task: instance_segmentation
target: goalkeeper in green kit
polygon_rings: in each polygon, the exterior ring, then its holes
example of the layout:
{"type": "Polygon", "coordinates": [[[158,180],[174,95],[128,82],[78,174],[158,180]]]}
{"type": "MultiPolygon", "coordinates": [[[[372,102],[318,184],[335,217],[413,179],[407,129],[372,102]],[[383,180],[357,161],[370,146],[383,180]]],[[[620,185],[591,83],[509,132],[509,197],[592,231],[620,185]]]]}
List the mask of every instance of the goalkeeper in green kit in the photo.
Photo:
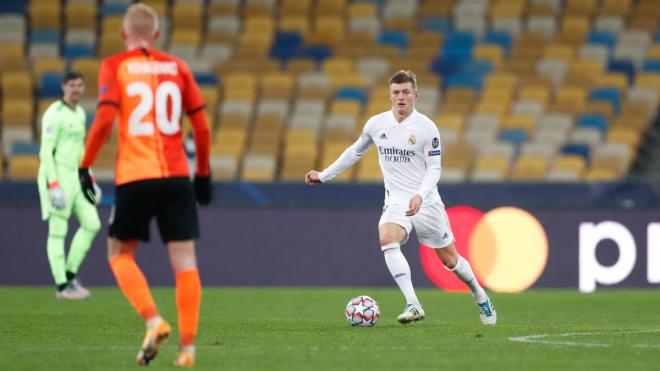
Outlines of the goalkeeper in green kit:
{"type": "Polygon", "coordinates": [[[57,299],[84,299],[89,297],[89,291],[80,285],[76,277],[78,270],[88,251],[101,225],[95,205],[100,198],[100,189],[95,186],[95,192],[86,195],[82,192],[79,179],[78,166],[83,156],[86,127],[86,116],[82,107],[78,104],[84,92],[84,80],[81,74],[71,70],[65,74],[62,85],[63,98],[51,104],[42,117],[41,128],[40,167],[38,177],[38,186],[43,220],[48,220],[47,254],[57,290],[56,295],[57,299]],[[74,235],[67,257],[65,253],[65,240],[68,228],[68,219],[73,212],[81,225],[74,235]]]}

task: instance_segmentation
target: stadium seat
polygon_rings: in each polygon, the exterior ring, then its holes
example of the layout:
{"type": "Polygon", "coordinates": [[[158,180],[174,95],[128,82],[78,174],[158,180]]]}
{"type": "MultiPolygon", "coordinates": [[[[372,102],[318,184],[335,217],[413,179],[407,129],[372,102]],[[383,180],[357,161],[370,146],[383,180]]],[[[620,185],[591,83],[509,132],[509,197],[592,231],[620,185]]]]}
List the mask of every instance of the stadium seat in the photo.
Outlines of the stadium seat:
{"type": "Polygon", "coordinates": [[[244,181],[253,182],[272,182],[275,178],[276,160],[273,155],[257,154],[247,154],[244,158],[240,179],[244,181]]]}
{"type": "Polygon", "coordinates": [[[8,160],[8,169],[7,173],[8,178],[14,181],[36,181],[39,167],[39,159],[37,154],[12,154],[8,160]]]}

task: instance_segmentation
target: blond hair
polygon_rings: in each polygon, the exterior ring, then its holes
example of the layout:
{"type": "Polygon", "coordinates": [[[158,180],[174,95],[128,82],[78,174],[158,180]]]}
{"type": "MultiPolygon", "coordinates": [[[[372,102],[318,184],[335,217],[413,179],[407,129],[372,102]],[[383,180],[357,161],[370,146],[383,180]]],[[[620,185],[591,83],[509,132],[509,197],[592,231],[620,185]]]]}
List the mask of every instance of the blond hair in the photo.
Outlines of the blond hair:
{"type": "Polygon", "coordinates": [[[142,3],[135,3],[128,7],[128,8],[123,19],[123,29],[127,36],[148,40],[152,38],[159,29],[159,25],[158,16],[152,7],[142,3]]]}

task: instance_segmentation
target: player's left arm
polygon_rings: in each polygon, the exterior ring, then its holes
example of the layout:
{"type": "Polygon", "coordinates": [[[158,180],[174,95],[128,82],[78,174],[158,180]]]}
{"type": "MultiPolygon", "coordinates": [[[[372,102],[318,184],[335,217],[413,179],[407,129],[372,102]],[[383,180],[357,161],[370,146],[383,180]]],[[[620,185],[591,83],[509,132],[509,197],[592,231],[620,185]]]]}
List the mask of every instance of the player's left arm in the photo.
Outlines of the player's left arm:
{"type": "Polygon", "coordinates": [[[423,154],[425,162],[426,172],[421,184],[416,193],[410,200],[409,208],[406,214],[409,216],[416,214],[419,210],[424,200],[432,190],[437,188],[437,183],[439,182],[441,173],[441,150],[439,130],[433,125],[425,132],[424,141],[423,154]]]}
{"type": "Polygon", "coordinates": [[[196,169],[193,183],[196,199],[200,205],[208,205],[212,198],[212,190],[210,168],[210,131],[207,117],[205,111],[206,107],[202,93],[191,72],[186,65],[182,63],[181,65],[184,79],[183,107],[191,123],[193,131],[196,150],[196,169]]]}

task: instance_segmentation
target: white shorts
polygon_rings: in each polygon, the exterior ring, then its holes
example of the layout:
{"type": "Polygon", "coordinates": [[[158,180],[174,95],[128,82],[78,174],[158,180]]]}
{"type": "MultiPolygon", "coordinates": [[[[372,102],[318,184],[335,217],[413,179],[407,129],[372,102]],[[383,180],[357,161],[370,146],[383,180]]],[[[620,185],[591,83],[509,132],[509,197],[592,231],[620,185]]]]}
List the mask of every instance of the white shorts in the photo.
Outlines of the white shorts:
{"type": "Polygon", "coordinates": [[[443,248],[449,246],[454,240],[454,236],[451,229],[447,215],[442,202],[437,202],[426,206],[422,205],[418,213],[411,217],[404,215],[408,209],[408,205],[395,205],[385,206],[379,222],[379,226],[385,223],[391,222],[401,226],[406,230],[407,236],[401,244],[406,243],[413,227],[417,235],[419,242],[432,248],[443,248]]]}

